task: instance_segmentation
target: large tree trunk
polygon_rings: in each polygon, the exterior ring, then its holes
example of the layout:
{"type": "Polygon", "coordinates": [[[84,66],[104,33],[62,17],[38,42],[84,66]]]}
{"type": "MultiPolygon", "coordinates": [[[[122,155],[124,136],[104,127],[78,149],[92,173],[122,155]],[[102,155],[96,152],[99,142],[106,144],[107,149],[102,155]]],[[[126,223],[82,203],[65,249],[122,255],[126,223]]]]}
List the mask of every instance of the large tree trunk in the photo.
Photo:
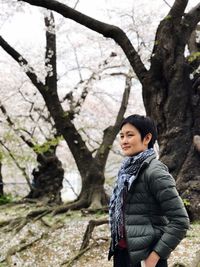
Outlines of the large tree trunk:
{"type": "Polygon", "coordinates": [[[143,84],[143,94],[145,106],[148,115],[152,117],[157,121],[159,138],[160,154],[160,159],[168,166],[170,171],[177,181],[177,187],[185,203],[191,219],[199,219],[200,209],[200,153],[194,143],[194,136],[200,136],[200,91],[198,86],[193,86],[190,76],[190,67],[184,55],[185,45],[185,40],[183,40],[183,34],[180,23],[172,17],[171,19],[166,19],[162,21],[158,29],[156,37],[156,42],[153,53],[151,68],[143,84]]]}
{"type": "Polygon", "coordinates": [[[104,170],[101,169],[101,165],[99,167],[97,162],[91,164],[89,169],[88,172],[85,177],[82,177],[82,187],[79,199],[85,200],[86,205],[84,206],[93,209],[98,209],[103,207],[101,206],[106,206],[108,203],[108,197],[105,192],[104,187],[105,178],[104,175],[104,170]]]}
{"type": "Polygon", "coordinates": [[[38,154],[37,158],[38,166],[36,169],[34,169],[32,173],[33,175],[32,189],[26,197],[26,198],[30,198],[39,200],[44,201],[48,203],[54,202],[59,203],[61,202],[61,196],[60,192],[62,188],[62,184],[64,175],[64,171],[62,167],[62,165],[60,161],[57,157],[55,153],[55,147],[53,147],[46,152],[38,154]]]}
{"type": "MultiPolygon", "coordinates": [[[[176,179],[178,189],[187,207],[191,219],[199,219],[200,209],[199,203],[200,199],[200,153],[196,148],[193,141],[194,135],[200,134],[199,124],[194,123],[199,120],[200,110],[198,115],[194,113],[194,108],[192,102],[194,96],[191,84],[189,81],[189,75],[187,71],[182,71],[182,75],[179,80],[179,84],[174,76],[171,79],[168,92],[163,95],[163,91],[162,82],[159,88],[157,82],[153,83],[150,88],[153,88],[154,93],[152,96],[152,90],[148,93],[149,83],[148,82],[144,91],[146,91],[145,98],[149,100],[146,104],[146,108],[147,114],[155,119],[158,124],[160,155],[160,159],[168,166],[169,170],[176,179]]],[[[199,109],[200,104],[199,102],[198,107],[199,109]]],[[[200,93],[198,98],[200,99],[200,93]]]]}

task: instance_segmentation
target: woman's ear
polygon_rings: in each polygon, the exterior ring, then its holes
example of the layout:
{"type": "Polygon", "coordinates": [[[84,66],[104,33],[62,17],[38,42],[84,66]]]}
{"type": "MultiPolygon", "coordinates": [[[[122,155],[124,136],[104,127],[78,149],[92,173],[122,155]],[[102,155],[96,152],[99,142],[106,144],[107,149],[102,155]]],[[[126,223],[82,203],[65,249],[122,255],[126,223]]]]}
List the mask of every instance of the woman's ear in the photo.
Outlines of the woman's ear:
{"type": "Polygon", "coordinates": [[[152,138],[152,134],[150,133],[149,133],[144,137],[143,142],[143,144],[147,146],[148,146],[148,145],[152,138]]]}

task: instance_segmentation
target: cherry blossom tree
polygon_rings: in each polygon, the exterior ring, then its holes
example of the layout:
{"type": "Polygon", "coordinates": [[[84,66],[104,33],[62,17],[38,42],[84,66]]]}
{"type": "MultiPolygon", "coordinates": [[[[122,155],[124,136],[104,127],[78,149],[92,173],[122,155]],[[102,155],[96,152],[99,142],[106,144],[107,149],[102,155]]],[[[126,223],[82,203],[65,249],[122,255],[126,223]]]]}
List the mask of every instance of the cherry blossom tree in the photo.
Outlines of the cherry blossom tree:
{"type": "MultiPolygon", "coordinates": [[[[46,43],[45,62],[44,62],[46,73],[44,81],[40,79],[35,70],[23,56],[4,40],[2,36],[0,38],[1,47],[21,66],[26,74],[42,96],[46,104],[48,111],[53,119],[58,133],[61,134],[66,141],[71,152],[74,158],[81,176],[82,182],[82,187],[80,195],[75,203],[62,207],[57,212],[63,211],[69,209],[76,209],[84,207],[99,208],[108,203],[108,199],[104,189],[104,183],[105,179],[104,174],[106,161],[110,150],[117,134],[127,106],[131,87],[133,74],[130,72],[121,72],[114,75],[120,75],[124,77],[125,85],[123,96],[119,108],[118,113],[114,121],[114,126],[110,125],[104,130],[102,140],[95,150],[92,151],[84,139],[85,135],[81,135],[74,122],[81,109],[82,104],[88,95],[89,83],[97,78],[98,74],[91,72],[90,78],[83,80],[80,75],[80,84],[82,88],[80,95],[77,99],[72,91],[68,92],[61,100],[58,94],[57,61],[56,38],[55,25],[53,13],[50,13],[50,15],[45,17],[46,33],[46,43]]],[[[115,55],[111,53],[110,58],[114,57],[115,55]]],[[[105,66],[108,62],[108,59],[104,64],[105,66]]]]}
{"type": "MultiPolygon", "coordinates": [[[[189,204],[187,206],[191,219],[198,219],[200,214],[199,195],[199,159],[200,111],[199,72],[198,73],[199,61],[199,41],[197,37],[198,33],[197,27],[200,19],[200,4],[198,4],[186,12],[186,8],[188,4],[189,0],[175,0],[169,11],[158,26],[155,38],[153,50],[149,59],[150,65],[149,70],[142,61],[140,56],[123,30],[119,27],[102,22],[85,15],[70,7],[57,1],[51,0],[23,0],[27,3],[50,9],[102,35],[107,38],[112,38],[122,49],[142,85],[143,98],[146,111],[147,114],[156,120],[159,134],[160,159],[167,164],[171,173],[176,177],[178,188],[183,198],[189,204]]],[[[75,139],[82,150],[79,156],[81,162],[85,157],[90,163],[92,159],[78,133],[76,135],[73,127],[69,121],[65,126],[71,133],[67,143],[73,151],[75,158],[78,151],[73,149],[71,144],[75,139]]],[[[58,128],[60,128],[63,121],[58,119],[58,115],[64,113],[60,108],[58,113],[53,115],[55,121],[58,128]]],[[[93,165],[86,165],[86,168],[93,169],[92,173],[97,173],[97,162],[93,165]]],[[[41,87],[40,90],[46,100],[52,105],[51,101],[41,87]]],[[[54,114],[56,100],[52,111],[52,107],[48,106],[49,110],[54,114]]],[[[54,94],[54,99],[58,97],[54,94]]],[[[101,156],[98,152],[96,156],[101,156]]],[[[99,178],[95,181],[103,180],[99,178]]],[[[87,177],[84,172],[83,176],[87,177]]]]}

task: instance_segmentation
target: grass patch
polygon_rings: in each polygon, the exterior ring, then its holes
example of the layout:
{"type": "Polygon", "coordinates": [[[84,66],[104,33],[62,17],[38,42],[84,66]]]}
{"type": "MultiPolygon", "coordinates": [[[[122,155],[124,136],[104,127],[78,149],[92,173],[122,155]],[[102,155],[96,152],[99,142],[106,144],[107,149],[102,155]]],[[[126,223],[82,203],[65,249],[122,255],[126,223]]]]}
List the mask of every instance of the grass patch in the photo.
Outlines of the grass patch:
{"type": "Polygon", "coordinates": [[[13,200],[12,196],[8,194],[9,195],[0,195],[0,205],[3,205],[13,202],[13,200]]]}

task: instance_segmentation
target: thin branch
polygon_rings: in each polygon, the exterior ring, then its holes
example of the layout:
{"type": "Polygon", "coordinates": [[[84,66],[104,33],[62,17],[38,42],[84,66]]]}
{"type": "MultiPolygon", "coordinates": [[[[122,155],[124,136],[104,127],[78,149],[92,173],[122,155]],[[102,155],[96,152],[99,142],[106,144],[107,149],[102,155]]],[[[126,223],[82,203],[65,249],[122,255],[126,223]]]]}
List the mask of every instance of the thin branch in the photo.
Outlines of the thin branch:
{"type": "Polygon", "coordinates": [[[18,89],[19,94],[21,95],[24,100],[30,104],[31,104],[31,106],[30,111],[31,111],[34,104],[34,101],[28,99],[21,90],[21,89],[22,88],[18,89]]]}
{"type": "Polygon", "coordinates": [[[89,84],[95,79],[96,75],[94,72],[93,72],[89,78],[85,81],[82,91],[81,95],[77,102],[76,102],[74,106],[74,110],[76,110],[76,112],[74,113],[78,114],[80,113],[80,109],[84,102],[89,92],[89,84]]]}
{"type": "Polygon", "coordinates": [[[76,63],[79,76],[81,83],[83,80],[83,78],[81,72],[81,68],[78,57],[77,53],[77,49],[76,48],[73,44],[68,35],[67,36],[68,42],[69,42],[74,52],[75,59],[76,63]]]}
{"type": "Polygon", "coordinates": [[[167,6],[171,8],[171,5],[165,0],[163,0],[167,6]]]}
{"type": "MultiPolygon", "coordinates": [[[[18,135],[16,136],[19,136],[22,140],[24,142],[31,148],[35,147],[34,146],[34,144],[32,143],[33,142],[27,139],[21,134],[19,134],[20,130],[15,128],[15,125],[13,121],[10,116],[9,116],[7,111],[5,107],[1,102],[0,104],[0,109],[5,117],[7,122],[8,122],[9,127],[18,135]]],[[[30,136],[32,137],[30,132],[29,132],[26,130],[25,132],[30,136]]]]}
{"type": "Polygon", "coordinates": [[[5,151],[6,149],[9,155],[12,159],[13,161],[16,165],[21,171],[26,180],[28,185],[29,185],[30,189],[32,189],[32,185],[31,185],[29,177],[25,170],[25,168],[21,166],[20,165],[15,157],[11,151],[4,143],[1,139],[0,142],[1,145],[3,145],[1,146],[5,148],[5,151]]]}
{"type": "Polygon", "coordinates": [[[79,4],[79,0],[77,0],[74,6],[74,8],[75,10],[78,4],[79,4]]]}
{"type": "Polygon", "coordinates": [[[114,126],[111,126],[104,130],[103,140],[100,146],[96,155],[96,159],[105,157],[104,158],[104,162],[106,162],[107,157],[112,145],[114,140],[116,136],[119,131],[121,122],[123,118],[127,107],[130,94],[131,87],[132,85],[132,73],[130,70],[129,72],[126,76],[125,85],[125,87],[121,103],[115,122],[114,126]]]}
{"type": "Polygon", "coordinates": [[[11,128],[13,128],[14,124],[10,117],[9,116],[4,105],[0,102],[0,109],[3,114],[6,118],[6,120],[11,128]]]}
{"type": "Polygon", "coordinates": [[[97,75],[94,71],[87,80],[80,80],[76,86],[74,87],[73,91],[71,91],[67,93],[61,102],[63,102],[66,100],[68,100],[69,106],[69,111],[72,116],[77,115],[79,114],[82,106],[85,101],[86,98],[89,92],[89,87],[90,89],[89,83],[90,85],[91,81],[95,79],[97,75]],[[80,87],[81,86],[83,87],[82,92],[78,100],[76,102],[74,99],[73,92],[74,91],[80,87]]]}
{"type": "Polygon", "coordinates": [[[78,195],[75,190],[73,186],[70,182],[65,176],[63,180],[64,181],[69,185],[69,186],[72,191],[77,198],[78,196],[78,195]]]}
{"type": "MultiPolygon", "coordinates": [[[[34,121],[33,116],[31,114],[32,109],[33,109],[35,104],[34,101],[29,100],[19,88],[19,92],[22,97],[25,101],[26,102],[27,102],[31,105],[29,110],[29,114],[28,117],[33,121],[34,121]]],[[[32,138],[36,128],[36,124],[35,126],[32,130],[32,133],[29,133],[29,134],[31,137],[32,138]]]]}

